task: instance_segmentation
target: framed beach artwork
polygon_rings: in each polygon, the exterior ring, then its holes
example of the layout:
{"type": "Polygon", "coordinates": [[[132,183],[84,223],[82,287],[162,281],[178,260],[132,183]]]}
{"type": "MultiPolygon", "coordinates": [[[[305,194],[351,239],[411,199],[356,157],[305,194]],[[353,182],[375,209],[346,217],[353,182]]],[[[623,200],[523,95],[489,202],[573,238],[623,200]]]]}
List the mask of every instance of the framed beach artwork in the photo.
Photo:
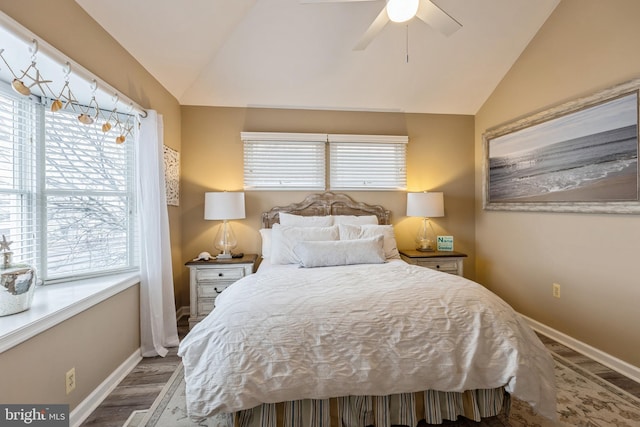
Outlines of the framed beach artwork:
{"type": "Polygon", "coordinates": [[[638,109],[640,80],[634,80],[587,97],[566,103],[521,119],[489,130],[483,136],[485,156],[484,173],[484,208],[488,210],[502,210],[640,214],[638,155],[638,109]]]}

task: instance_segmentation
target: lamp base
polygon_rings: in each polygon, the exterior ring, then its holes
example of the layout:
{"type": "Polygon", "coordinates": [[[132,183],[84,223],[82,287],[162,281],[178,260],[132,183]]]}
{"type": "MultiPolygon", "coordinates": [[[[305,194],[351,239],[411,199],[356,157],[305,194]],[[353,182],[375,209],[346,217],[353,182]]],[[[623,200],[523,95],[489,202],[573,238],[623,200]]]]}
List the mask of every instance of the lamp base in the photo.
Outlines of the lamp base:
{"type": "Polygon", "coordinates": [[[233,256],[229,253],[225,254],[226,253],[221,253],[215,257],[217,258],[215,259],[231,259],[232,257],[233,256]]]}
{"type": "Polygon", "coordinates": [[[435,252],[435,249],[431,247],[425,248],[419,247],[415,249],[420,252],[435,252]]]}

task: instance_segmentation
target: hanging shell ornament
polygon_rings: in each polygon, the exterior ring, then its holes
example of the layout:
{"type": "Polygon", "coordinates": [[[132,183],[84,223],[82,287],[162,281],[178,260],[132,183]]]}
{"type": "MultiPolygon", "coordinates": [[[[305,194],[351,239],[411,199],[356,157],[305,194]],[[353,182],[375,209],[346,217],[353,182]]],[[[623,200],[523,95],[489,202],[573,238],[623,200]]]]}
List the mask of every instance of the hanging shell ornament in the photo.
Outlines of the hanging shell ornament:
{"type": "Polygon", "coordinates": [[[82,123],[86,125],[90,125],[90,124],[94,123],[94,119],[92,117],[85,113],[83,113],[78,116],[78,120],[82,123]]]}
{"type": "Polygon", "coordinates": [[[18,93],[24,96],[27,96],[31,95],[31,91],[22,81],[17,78],[15,78],[12,82],[12,88],[18,93]]]}
{"type": "Polygon", "coordinates": [[[51,112],[56,112],[63,108],[63,104],[59,99],[55,99],[52,103],[50,108],[51,112]]]}
{"type": "Polygon", "coordinates": [[[125,142],[126,138],[124,135],[121,135],[117,137],[115,141],[117,144],[121,144],[125,142]]]}
{"type": "Polygon", "coordinates": [[[112,126],[108,121],[104,123],[101,128],[104,133],[107,133],[112,127],[112,126]]]}

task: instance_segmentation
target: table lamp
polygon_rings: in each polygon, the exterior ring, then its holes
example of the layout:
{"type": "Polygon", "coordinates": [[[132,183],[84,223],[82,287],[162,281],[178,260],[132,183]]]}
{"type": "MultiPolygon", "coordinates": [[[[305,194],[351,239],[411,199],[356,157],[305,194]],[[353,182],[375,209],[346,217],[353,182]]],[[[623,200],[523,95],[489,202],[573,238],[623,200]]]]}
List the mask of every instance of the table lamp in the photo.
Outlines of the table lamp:
{"type": "Polygon", "coordinates": [[[223,222],[218,229],[214,241],[214,246],[222,252],[215,258],[220,259],[227,259],[232,257],[231,250],[237,246],[237,241],[230,224],[229,225],[228,220],[239,219],[245,218],[245,213],[244,192],[206,192],[205,197],[204,220],[222,220],[223,222]]]}
{"type": "Polygon", "coordinates": [[[425,192],[418,193],[407,193],[407,216],[423,217],[423,220],[416,236],[417,251],[435,251],[435,234],[428,218],[437,217],[444,217],[444,205],[442,192],[425,192]]]}

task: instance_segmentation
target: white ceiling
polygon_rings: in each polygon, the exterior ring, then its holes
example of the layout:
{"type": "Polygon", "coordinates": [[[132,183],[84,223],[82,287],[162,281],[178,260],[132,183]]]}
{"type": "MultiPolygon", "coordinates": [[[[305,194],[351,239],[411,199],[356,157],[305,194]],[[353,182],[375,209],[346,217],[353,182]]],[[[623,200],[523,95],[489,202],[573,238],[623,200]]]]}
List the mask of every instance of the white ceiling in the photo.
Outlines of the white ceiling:
{"type": "Polygon", "coordinates": [[[560,0],[432,0],[464,26],[448,38],[415,18],[406,25],[389,23],[364,51],[353,51],[354,46],[385,4],[384,0],[364,2],[302,4],[296,0],[128,0],[75,0],[127,50],[183,105],[297,108],[461,114],[475,114],[556,6],[560,0]]]}

